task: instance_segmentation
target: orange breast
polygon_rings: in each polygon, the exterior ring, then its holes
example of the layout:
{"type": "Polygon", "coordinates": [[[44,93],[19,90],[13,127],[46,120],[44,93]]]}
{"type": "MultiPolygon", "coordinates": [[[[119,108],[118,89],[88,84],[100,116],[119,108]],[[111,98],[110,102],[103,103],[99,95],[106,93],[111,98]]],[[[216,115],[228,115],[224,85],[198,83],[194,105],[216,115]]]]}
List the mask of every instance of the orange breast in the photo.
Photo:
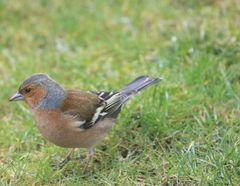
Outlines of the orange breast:
{"type": "Polygon", "coordinates": [[[99,142],[105,137],[107,133],[111,128],[115,120],[109,118],[103,119],[105,120],[100,121],[92,127],[86,130],[81,129],[76,127],[71,117],[67,117],[66,115],[62,114],[60,110],[52,109],[38,109],[34,111],[37,126],[39,130],[43,136],[45,138],[56,145],[63,147],[70,148],[76,148],[81,147],[88,148],[94,145],[99,142]]]}
{"type": "Polygon", "coordinates": [[[51,142],[55,144],[60,146],[64,146],[64,140],[66,137],[67,133],[69,133],[68,125],[72,122],[70,118],[65,117],[60,111],[61,110],[51,109],[37,109],[34,113],[36,121],[37,126],[42,135],[51,142]]]}

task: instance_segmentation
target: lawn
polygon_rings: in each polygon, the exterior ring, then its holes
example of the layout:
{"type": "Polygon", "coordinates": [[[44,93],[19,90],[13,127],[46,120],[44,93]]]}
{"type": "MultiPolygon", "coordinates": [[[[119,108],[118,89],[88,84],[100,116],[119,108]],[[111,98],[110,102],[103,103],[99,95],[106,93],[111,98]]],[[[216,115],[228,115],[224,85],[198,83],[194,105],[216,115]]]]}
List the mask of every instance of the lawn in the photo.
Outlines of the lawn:
{"type": "MultiPolygon", "coordinates": [[[[152,0],[110,0],[106,1],[96,0],[69,1],[25,0],[0,0],[0,7],[0,120],[0,185],[158,185],[239,185],[240,181],[240,41],[240,8],[238,0],[171,0],[162,1],[152,0]],[[47,73],[67,88],[73,88],[81,90],[116,90],[140,75],[145,74],[164,77],[164,81],[148,89],[133,99],[123,108],[117,123],[104,141],[98,145],[94,159],[89,168],[83,173],[83,161],[72,161],[62,169],[55,169],[52,164],[60,162],[69,150],[63,149],[44,140],[36,128],[32,114],[24,102],[9,103],[8,99],[18,88],[21,82],[30,75],[39,72],[47,73]]],[[[76,150],[76,156],[87,154],[85,149],[76,150]]]]}

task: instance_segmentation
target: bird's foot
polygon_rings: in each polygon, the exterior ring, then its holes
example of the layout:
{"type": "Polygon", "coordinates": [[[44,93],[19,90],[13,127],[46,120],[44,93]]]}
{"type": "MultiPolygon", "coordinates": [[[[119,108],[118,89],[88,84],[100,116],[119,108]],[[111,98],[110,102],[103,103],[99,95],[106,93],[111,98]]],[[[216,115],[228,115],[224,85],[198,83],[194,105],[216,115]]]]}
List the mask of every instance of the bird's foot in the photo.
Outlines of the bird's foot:
{"type": "Polygon", "coordinates": [[[61,169],[70,161],[72,160],[71,156],[67,156],[65,159],[60,162],[59,167],[61,169]]]}

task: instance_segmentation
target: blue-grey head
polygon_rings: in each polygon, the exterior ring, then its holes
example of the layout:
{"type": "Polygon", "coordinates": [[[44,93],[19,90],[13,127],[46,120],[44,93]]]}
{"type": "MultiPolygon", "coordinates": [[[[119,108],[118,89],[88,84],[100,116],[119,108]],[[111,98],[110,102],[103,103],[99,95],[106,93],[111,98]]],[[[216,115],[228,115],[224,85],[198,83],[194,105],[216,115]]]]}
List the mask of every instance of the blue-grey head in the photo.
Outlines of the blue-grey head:
{"type": "Polygon", "coordinates": [[[34,74],[29,77],[25,80],[23,82],[20,86],[18,90],[9,100],[11,101],[24,100],[30,107],[34,109],[37,108],[47,108],[45,109],[57,108],[59,107],[64,99],[66,90],[57,83],[57,82],[50,78],[47,74],[41,74],[43,73],[39,74],[34,74]]]}

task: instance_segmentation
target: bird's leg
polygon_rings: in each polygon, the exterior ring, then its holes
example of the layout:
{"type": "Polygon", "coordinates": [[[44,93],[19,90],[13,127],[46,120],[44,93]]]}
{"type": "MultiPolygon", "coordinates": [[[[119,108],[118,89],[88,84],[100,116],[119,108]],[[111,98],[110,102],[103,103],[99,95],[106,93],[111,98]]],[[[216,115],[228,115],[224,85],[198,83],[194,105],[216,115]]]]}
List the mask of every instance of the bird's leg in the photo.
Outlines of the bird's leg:
{"type": "Polygon", "coordinates": [[[83,169],[84,173],[87,168],[88,168],[89,164],[90,163],[95,152],[95,150],[92,146],[91,148],[88,148],[88,154],[86,158],[86,162],[83,164],[85,164],[83,169]]]}
{"type": "Polygon", "coordinates": [[[62,168],[63,168],[65,164],[66,164],[72,159],[71,156],[73,153],[75,149],[74,148],[72,149],[71,150],[68,154],[65,159],[61,161],[59,167],[62,168]]]}

